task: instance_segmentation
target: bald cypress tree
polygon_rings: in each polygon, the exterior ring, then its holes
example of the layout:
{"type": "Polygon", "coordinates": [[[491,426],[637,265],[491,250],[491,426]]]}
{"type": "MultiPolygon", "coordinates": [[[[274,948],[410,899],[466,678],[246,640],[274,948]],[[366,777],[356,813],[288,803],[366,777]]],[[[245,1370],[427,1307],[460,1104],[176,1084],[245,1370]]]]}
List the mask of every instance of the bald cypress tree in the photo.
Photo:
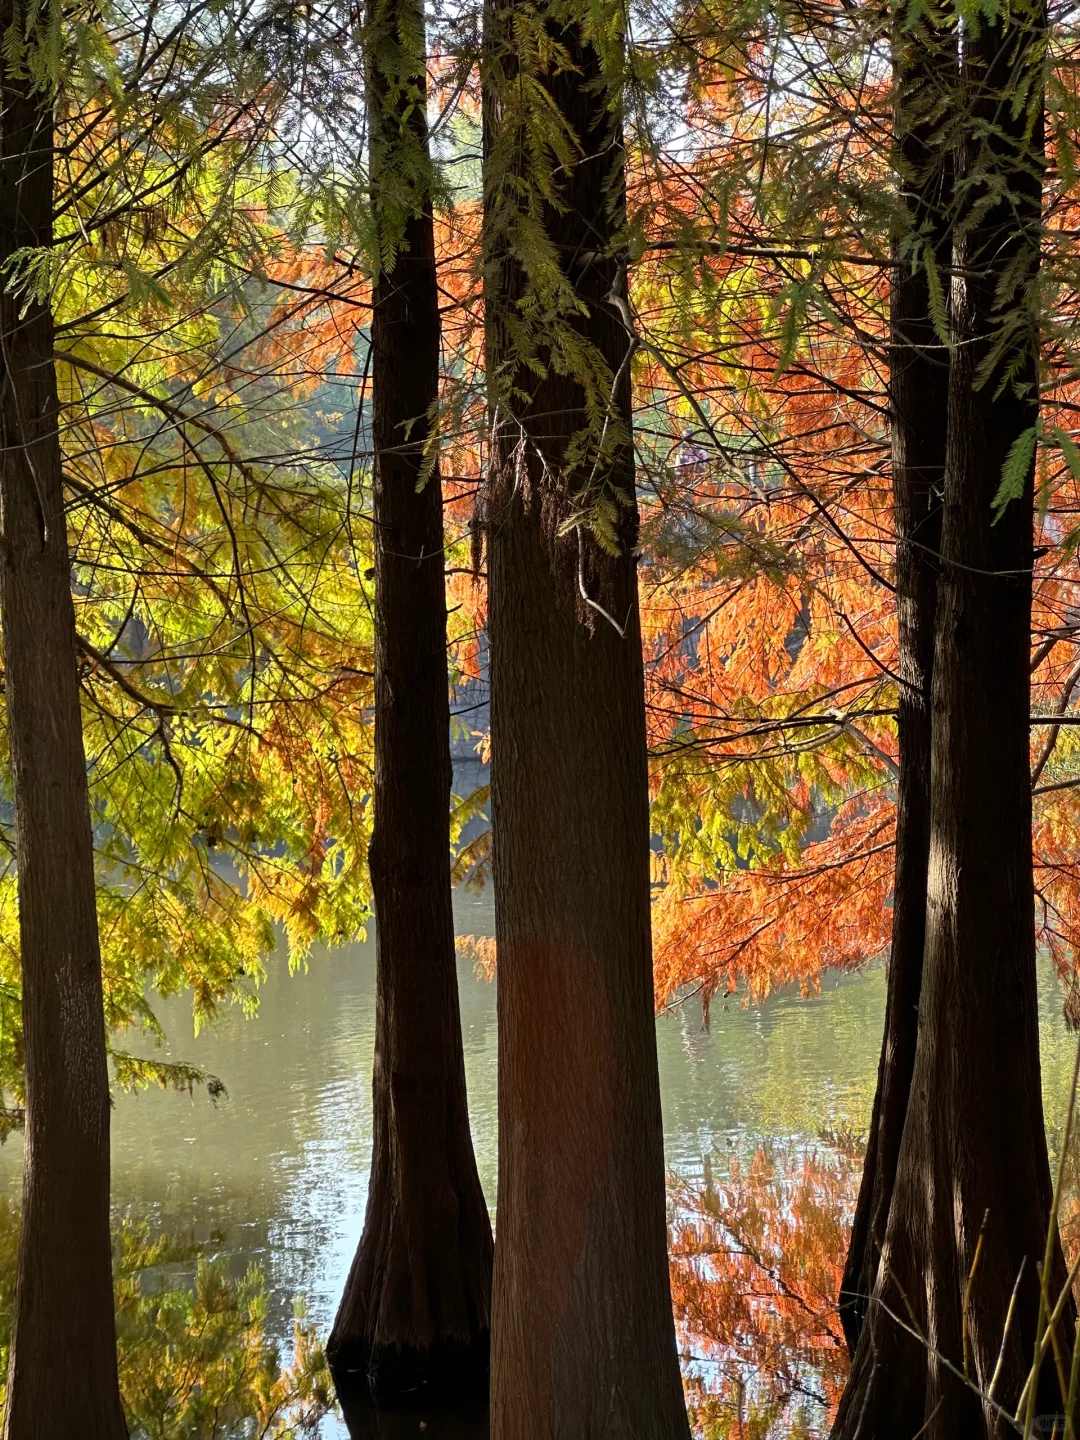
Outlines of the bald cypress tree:
{"type": "Polygon", "coordinates": [[[950,100],[955,88],[957,53],[954,32],[935,29],[927,20],[913,29],[899,13],[893,27],[894,106],[893,113],[894,159],[899,204],[890,297],[889,384],[893,504],[896,550],[895,575],[899,638],[899,685],[897,723],[899,758],[892,939],[888,969],[885,1026],[868,1141],[841,1291],[841,1316],[850,1352],[854,1352],[874,1283],[894,1183],[914,1064],[925,938],[930,831],[931,707],[943,487],[948,433],[949,348],[932,311],[931,272],[946,276],[951,262],[952,157],[947,137],[952,120],[950,100]]]}
{"type": "Polygon", "coordinates": [[[75,630],[62,476],[52,316],[48,305],[21,292],[9,262],[22,251],[47,249],[53,240],[53,95],[40,75],[43,34],[16,30],[18,12],[9,0],[0,9],[5,45],[0,70],[0,487],[0,598],[6,707],[16,831],[26,1104],[22,1217],[4,1427],[5,1440],[118,1440],[127,1434],[118,1389],[109,1228],[109,1098],[92,836],[79,698],[75,630]]]}
{"type": "Polygon", "coordinates": [[[495,915],[498,952],[499,1086],[499,1183],[492,1340],[491,1423],[495,1440],[550,1440],[550,1436],[681,1440],[687,1433],[668,1282],[663,1154],[650,943],[649,813],[642,658],[636,578],[637,529],[624,266],[619,256],[625,228],[624,156],[618,107],[597,30],[562,6],[539,13],[513,0],[489,0],[485,18],[485,294],[491,446],[487,504],[495,915]]]}
{"type": "Polygon", "coordinates": [[[451,896],[449,700],[441,484],[430,442],[438,389],[440,332],[426,110],[426,65],[423,10],[417,0],[371,0],[365,36],[371,196],[381,258],[373,289],[372,347],[376,625],[374,825],[369,858],[376,914],[377,1000],[373,1100],[373,1150],[365,1227],[327,1347],[340,1385],[366,1380],[378,1401],[437,1394],[444,1398],[486,1392],[493,1238],[469,1131],[451,896]]]}
{"type": "MultiPolygon", "coordinates": [[[[1064,1266],[1054,1220],[1041,1094],[1036,984],[1028,722],[1035,439],[1038,414],[1037,283],[1040,260],[1043,156],[1042,85],[1046,15],[1042,0],[1026,3],[967,24],[954,93],[958,127],[949,324],[952,348],[948,393],[948,434],[932,694],[932,744],[926,938],[911,1089],[872,1293],[833,1433],[840,1440],[862,1435],[939,1440],[1004,1434],[1000,1407],[1015,1414],[1040,1337],[1040,1270],[1054,1299],[1063,1292],[1064,1266]]],[[[1048,1359],[1027,1395],[1034,1415],[1060,1415],[1064,1402],[1054,1362],[1048,1359]]],[[[1057,1340],[1067,1365],[1073,1339],[1072,1306],[1066,1304],[1057,1340]]]]}

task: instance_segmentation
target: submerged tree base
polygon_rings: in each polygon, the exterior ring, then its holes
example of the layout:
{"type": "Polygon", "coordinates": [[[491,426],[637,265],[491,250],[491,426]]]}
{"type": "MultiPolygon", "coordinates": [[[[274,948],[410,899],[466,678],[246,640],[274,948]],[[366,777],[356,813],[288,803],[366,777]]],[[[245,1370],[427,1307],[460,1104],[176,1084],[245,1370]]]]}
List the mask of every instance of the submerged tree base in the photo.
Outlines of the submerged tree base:
{"type": "Polygon", "coordinates": [[[405,1407],[414,1412],[417,1406],[433,1406],[448,1410],[456,1406],[486,1406],[489,1372],[490,1338],[486,1332],[471,1342],[445,1340],[426,1347],[387,1345],[344,1344],[337,1349],[330,1365],[342,1407],[405,1407]]]}
{"type": "Polygon", "coordinates": [[[486,1403],[441,1408],[417,1404],[406,1407],[380,1408],[372,1403],[366,1391],[359,1396],[347,1390],[343,1393],[339,1387],[342,1415],[353,1440],[414,1440],[421,1433],[425,1440],[489,1440],[489,1413],[486,1403]]]}

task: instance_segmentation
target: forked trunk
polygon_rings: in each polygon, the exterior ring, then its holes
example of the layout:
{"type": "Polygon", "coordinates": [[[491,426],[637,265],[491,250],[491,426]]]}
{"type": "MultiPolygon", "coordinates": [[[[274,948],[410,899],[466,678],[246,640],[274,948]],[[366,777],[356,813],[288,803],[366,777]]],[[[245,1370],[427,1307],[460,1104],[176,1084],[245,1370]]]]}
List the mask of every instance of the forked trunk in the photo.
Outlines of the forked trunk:
{"type": "Polygon", "coordinates": [[[931,696],[942,493],[946,459],[949,357],[931,314],[930,265],[934,265],[944,294],[952,252],[948,220],[952,167],[940,136],[950,117],[943,101],[955,84],[956,48],[953,36],[913,33],[898,20],[893,35],[894,95],[894,155],[907,228],[895,247],[890,300],[890,397],[899,653],[898,730],[900,772],[898,785],[892,935],[883,1041],[867,1149],[840,1295],[840,1313],[849,1350],[854,1353],[876,1275],[895,1176],[914,1063],[923,960],[930,838],[931,696]]]}
{"type": "MultiPolygon", "coordinates": [[[[1041,1259],[1051,1234],[1049,1287],[1056,1299],[1065,1274],[1053,1216],[1041,1099],[1035,959],[1028,723],[1034,465],[1017,468],[1017,496],[994,516],[1006,460],[1019,438],[1033,433],[1038,407],[1035,326],[1026,322],[1038,269],[1042,172],[1041,67],[1045,14],[1038,0],[965,37],[959,98],[965,128],[956,163],[964,202],[957,216],[950,320],[954,341],[949,389],[949,434],[934,670],[931,825],[926,946],[912,1087],[876,1284],[833,1435],[941,1439],[1011,1433],[997,1406],[1015,1412],[1035,1352],[1041,1259]],[[979,210],[984,185],[1003,179],[1005,199],[979,210]],[[1009,100],[1026,78],[1028,105],[1015,115],[1009,100]]],[[[1060,1415],[1063,1403],[1052,1359],[1046,1360],[1036,1390],[1036,1415],[1060,1415]]],[[[1067,1366],[1072,1342],[1072,1305],[1059,1335],[1067,1366]]]]}
{"type": "Polygon", "coordinates": [[[572,66],[542,80],[581,149],[558,173],[559,208],[531,196],[520,141],[527,123],[514,70],[533,19],[510,0],[492,0],[486,16],[485,197],[485,296],[493,431],[488,506],[495,913],[498,950],[499,1088],[499,1183],[492,1342],[491,1424],[494,1440],[684,1440],[688,1433],[674,1334],[667,1265],[663,1153],[650,943],[649,815],[642,657],[636,583],[637,514],[634,493],[627,331],[608,295],[623,284],[614,252],[625,220],[622,141],[596,54],[574,27],[547,27],[572,66]],[[549,333],[532,353],[543,373],[523,363],[536,310],[519,306],[527,281],[514,257],[527,247],[530,203],[566,282],[587,313],[563,310],[564,366],[584,339],[608,372],[596,381],[610,411],[601,451],[569,448],[586,427],[586,391],[577,378],[556,370],[549,333]],[[597,545],[581,510],[607,502],[612,548],[597,545]]]}
{"type": "MultiPolygon", "coordinates": [[[[0,573],[4,676],[17,849],[26,1101],[22,1218],[4,1426],[5,1440],[117,1440],[127,1434],[118,1391],[109,1225],[109,1097],[92,839],[78,689],[75,629],[62,483],[52,319],[49,308],[11,293],[10,278],[0,298],[0,573]]],[[[0,92],[0,274],[16,250],[51,244],[53,209],[53,122],[50,96],[11,74],[12,58],[5,52],[0,92]]],[[[11,3],[0,7],[0,28],[7,36],[15,20],[11,3]]]]}
{"type": "Polygon", "coordinates": [[[377,1001],[373,1093],[374,1137],[365,1225],[327,1348],[340,1388],[366,1381],[378,1402],[486,1392],[493,1237],[469,1130],[451,899],[449,703],[441,489],[437,467],[429,462],[430,413],[437,399],[440,333],[430,192],[422,182],[404,204],[391,198],[405,164],[423,178],[427,168],[426,81],[422,8],[413,0],[374,0],[366,33],[373,211],[397,255],[373,286],[372,336],[376,628],[374,825],[369,858],[376,913],[377,1001]]]}

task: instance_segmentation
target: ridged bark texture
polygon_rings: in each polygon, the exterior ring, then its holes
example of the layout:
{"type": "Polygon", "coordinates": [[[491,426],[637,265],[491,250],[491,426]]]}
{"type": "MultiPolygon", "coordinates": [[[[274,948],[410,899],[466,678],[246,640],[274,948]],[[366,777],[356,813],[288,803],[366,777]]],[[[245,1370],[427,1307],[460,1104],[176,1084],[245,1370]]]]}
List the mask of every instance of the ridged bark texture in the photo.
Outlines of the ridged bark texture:
{"type": "MultiPolygon", "coordinates": [[[[118,1391],[109,1225],[109,1097],[92,839],[78,691],[76,641],[62,484],[52,320],[49,308],[12,294],[9,281],[0,299],[0,611],[17,851],[26,1099],[22,1218],[4,1426],[5,1440],[119,1440],[127,1434],[118,1391]]],[[[6,55],[0,88],[0,268],[18,249],[51,244],[53,210],[52,99],[15,75],[6,55]]],[[[0,31],[9,34],[14,9],[0,5],[0,31]]]]}
{"type": "Polygon", "coordinates": [[[952,253],[948,217],[953,166],[940,138],[949,118],[945,99],[953,88],[957,58],[954,37],[911,30],[898,20],[893,31],[894,153],[907,225],[895,248],[890,300],[890,407],[899,653],[898,728],[899,761],[892,935],[883,1041],[867,1147],[840,1295],[840,1313],[850,1353],[854,1353],[875,1281],[895,1177],[915,1057],[926,923],[927,877],[930,844],[931,700],[942,496],[946,464],[949,352],[932,319],[927,250],[945,291],[952,253]]]}
{"type": "Polygon", "coordinates": [[[438,387],[440,332],[431,206],[422,184],[427,160],[423,10],[414,0],[374,0],[366,33],[373,210],[397,249],[392,265],[377,276],[373,291],[372,346],[375,556],[375,814],[369,858],[376,915],[377,996],[373,1099],[373,1151],[364,1228],[327,1348],[341,1389],[365,1382],[380,1403],[408,1397],[423,1403],[487,1391],[493,1241],[469,1129],[451,898],[449,705],[441,484],[427,450],[438,387]],[[408,167],[416,180],[405,211],[387,201],[408,167]]]}
{"type": "Polygon", "coordinates": [[[574,457],[569,443],[586,428],[585,389],[572,375],[558,373],[543,342],[535,352],[542,374],[522,363],[524,274],[510,252],[528,234],[514,207],[531,203],[528,180],[515,148],[524,120],[514,68],[530,21],[510,0],[492,0],[486,15],[485,297],[493,429],[488,506],[495,914],[498,951],[499,1089],[499,1180],[492,1339],[491,1432],[495,1440],[682,1440],[688,1435],[674,1332],[667,1265],[663,1151],[650,942],[649,810],[642,661],[634,549],[637,537],[626,327],[608,296],[624,284],[613,250],[625,220],[622,140],[595,52],[572,27],[548,26],[575,68],[540,79],[580,145],[580,156],[558,172],[561,205],[532,210],[573,293],[587,309],[563,322],[604,360],[610,413],[601,459],[574,457]],[[614,553],[602,549],[573,515],[597,500],[598,476],[613,507],[614,553]]]}
{"type": "MultiPolygon", "coordinates": [[[[1041,1099],[1034,932],[1028,715],[1034,467],[1029,465],[1020,493],[994,518],[1005,458],[1038,417],[1036,326],[1023,322],[994,350],[1009,312],[1022,314],[1038,270],[1042,168],[1042,116],[1010,109],[1016,87],[1035,72],[1028,102],[1042,105],[1038,76],[1046,15],[1037,0],[966,34],[957,105],[965,126],[956,157],[959,190],[950,314],[954,344],[949,385],[949,433],[933,683],[931,817],[926,946],[912,1088],[875,1290],[833,1431],[838,1440],[864,1436],[951,1440],[1013,1433],[994,1404],[1015,1410],[1035,1349],[1040,1266],[1050,1225],[1051,1189],[1041,1099]],[[995,174],[1007,180],[1007,198],[977,208],[995,174]],[[1003,298],[997,287],[1009,273],[1021,283],[1003,298]],[[1015,1284],[1017,1305],[1006,1337],[1006,1317],[1015,1284]]],[[[1062,1403],[1052,1361],[1046,1362],[1037,1387],[1037,1415],[1060,1415],[1062,1403]]],[[[1055,1227],[1048,1284],[1056,1298],[1065,1275],[1055,1227]]],[[[1071,1305],[1060,1336],[1068,1364],[1074,1326],[1071,1305]]]]}

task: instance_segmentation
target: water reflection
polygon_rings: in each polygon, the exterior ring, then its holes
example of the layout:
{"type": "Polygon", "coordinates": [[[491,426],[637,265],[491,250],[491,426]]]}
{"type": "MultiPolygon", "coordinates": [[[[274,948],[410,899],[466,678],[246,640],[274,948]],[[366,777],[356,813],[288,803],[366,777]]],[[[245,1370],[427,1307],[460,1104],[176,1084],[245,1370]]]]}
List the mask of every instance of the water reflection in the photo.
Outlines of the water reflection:
{"type": "MultiPolygon", "coordinates": [[[[214,1030],[194,1039],[183,999],[161,1006],[171,1040],[168,1056],[189,1059],[224,1078],[229,1096],[215,1108],[204,1098],[157,1092],[117,1097],[113,1121],[113,1194],[116,1219],[139,1218],[158,1231],[208,1247],[239,1278],[254,1261],[265,1273],[271,1331],[287,1341],[295,1295],[306,1295],[314,1323],[329,1326],[362,1227],[371,1142],[370,1079],[375,1021],[373,944],[314,953],[308,973],[290,976],[282,956],[273,961],[255,1021],[228,1011],[214,1030]]],[[[883,973],[874,970],[835,981],[818,997],[779,996],[760,1011],[714,1005],[711,1028],[704,1031],[699,1008],[666,1014],[657,1023],[668,1166],[681,1179],[701,1178],[704,1156],[766,1135],[816,1145],[820,1132],[864,1129],[871,1100],[883,1008],[883,973]]],[[[464,965],[459,972],[470,1112],[481,1182],[493,1206],[497,1174],[495,985],[478,980],[464,965]]],[[[475,933],[491,926],[490,894],[459,897],[458,929],[475,933]]],[[[22,1143],[14,1136],[0,1151],[0,1193],[18,1196],[22,1143]]]]}
{"type": "Polygon", "coordinates": [[[861,1154],[824,1145],[810,1151],[794,1146],[760,1145],[723,1163],[718,1177],[708,1165],[703,1182],[672,1182],[670,1238],[672,1296],[681,1345],[687,1399],[695,1432],[716,1440],[729,1435],[760,1440],[798,1435],[808,1440],[826,1436],[848,1371],[848,1358],[836,1305],[861,1167],[861,1154]]]}
{"type": "MultiPolygon", "coordinates": [[[[263,1278],[254,1266],[238,1280],[229,1279],[225,1265],[161,1235],[151,1238],[145,1225],[124,1224],[114,1236],[114,1273],[119,1387],[131,1440],[293,1440],[317,1436],[335,1404],[332,1382],[318,1334],[300,1306],[294,1317],[287,1346],[267,1332],[263,1278]]],[[[3,1415],[4,1389],[11,1334],[19,1219],[18,1210],[0,1200],[0,1421],[3,1415]]]]}
{"type": "MultiPolygon", "coordinates": [[[[884,1006],[884,971],[872,966],[862,973],[829,979],[820,996],[777,995],[759,1010],[743,1009],[736,1000],[714,1005],[709,1031],[693,1004],[664,1015],[657,1022],[666,1154],[670,1174],[677,1275],[673,1273],[690,1389],[703,1435],[739,1435],[738,1424],[720,1420],[743,1405],[744,1435],[789,1432],[749,1427],[749,1405],[787,1394],[787,1407],[828,1401],[835,1383],[826,1322],[814,1307],[830,1301],[858,1168],[850,1159],[850,1139],[865,1132],[871,1106],[884,1006]],[[715,1227],[724,1215],[742,1215],[743,1235],[769,1266],[778,1246],[794,1258],[780,1274],[810,1310],[795,1371],[768,1370],[772,1355],[796,1322],[773,1323],[774,1300],[763,1279],[706,1253],[738,1248],[733,1233],[715,1227]],[[752,1316],[732,1308],[742,1279],[764,1295],[752,1316]],[[765,1325],[764,1350],[749,1349],[743,1324],[765,1325]],[[847,1154],[850,1176],[841,1187],[839,1167],[847,1154]],[[824,1194],[832,1166],[836,1194],[824,1194]]],[[[313,955],[308,973],[290,976],[283,956],[272,963],[256,1021],[228,1012],[214,1031],[192,1038],[189,1010],[181,999],[161,1007],[172,1042],[167,1056],[195,1061],[225,1080],[229,1097],[217,1107],[170,1092],[117,1097],[113,1126],[113,1187],[115,1223],[131,1220],[200,1248],[234,1285],[257,1263],[265,1278],[265,1334],[286,1356],[293,1351],[293,1297],[306,1295],[312,1329],[326,1335],[362,1226],[371,1143],[370,1077],[374,1036],[374,952],[371,943],[313,955]]],[[[495,985],[477,980],[465,964],[459,973],[470,1112],[481,1181],[492,1206],[497,1178],[495,985]]],[[[1045,966],[1040,978],[1044,1096],[1051,1142],[1059,1131],[1076,1046],[1061,1020],[1061,990],[1045,966]]],[[[458,932],[480,934],[492,930],[489,894],[457,896],[458,932]]],[[[22,1142],[14,1136],[0,1150],[0,1201],[18,1199],[22,1142]]],[[[423,1414],[385,1418],[405,1436],[436,1434],[423,1414]]],[[[194,1284],[198,1262],[191,1260],[170,1271],[170,1285],[194,1284]]],[[[345,1427],[331,1416],[322,1421],[322,1440],[343,1440],[345,1427]]],[[[1068,1221],[1080,1237],[1080,1204],[1068,1221]]]]}

